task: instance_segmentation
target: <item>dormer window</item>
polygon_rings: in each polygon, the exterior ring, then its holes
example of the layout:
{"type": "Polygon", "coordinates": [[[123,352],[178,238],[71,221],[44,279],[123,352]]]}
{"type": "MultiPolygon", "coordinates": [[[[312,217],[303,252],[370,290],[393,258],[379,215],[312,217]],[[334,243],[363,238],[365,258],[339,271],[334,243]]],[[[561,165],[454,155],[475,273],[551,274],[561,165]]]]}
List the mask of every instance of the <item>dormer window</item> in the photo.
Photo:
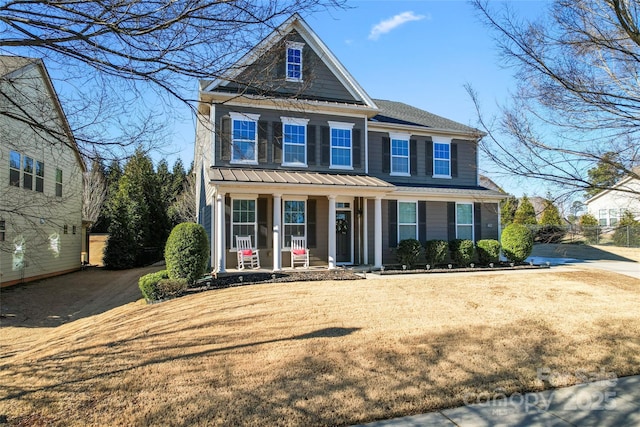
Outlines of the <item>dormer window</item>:
{"type": "Polygon", "coordinates": [[[288,42],[286,46],[286,69],[287,75],[286,80],[289,81],[301,82],[303,78],[302,73],[302,52],[304,44],[295,42],[288,42]]]}

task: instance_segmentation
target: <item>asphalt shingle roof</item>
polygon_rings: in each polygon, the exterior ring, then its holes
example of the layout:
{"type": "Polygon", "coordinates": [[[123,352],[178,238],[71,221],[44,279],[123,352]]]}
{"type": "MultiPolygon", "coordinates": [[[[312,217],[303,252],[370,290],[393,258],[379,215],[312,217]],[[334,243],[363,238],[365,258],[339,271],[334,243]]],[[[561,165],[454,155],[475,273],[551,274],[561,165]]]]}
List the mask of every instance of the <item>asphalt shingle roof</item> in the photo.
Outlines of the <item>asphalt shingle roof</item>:
{"type": "Polygon", "coordinates": [[[374,99],[374,101],[379,108],[380,112],[370,120],[373,122],[377,122],[401,124],[422,126],[424,127],[442,129],[465,132],[478,132],[476,129],[420,109],[400,102],[384,100],[374,99]]]}

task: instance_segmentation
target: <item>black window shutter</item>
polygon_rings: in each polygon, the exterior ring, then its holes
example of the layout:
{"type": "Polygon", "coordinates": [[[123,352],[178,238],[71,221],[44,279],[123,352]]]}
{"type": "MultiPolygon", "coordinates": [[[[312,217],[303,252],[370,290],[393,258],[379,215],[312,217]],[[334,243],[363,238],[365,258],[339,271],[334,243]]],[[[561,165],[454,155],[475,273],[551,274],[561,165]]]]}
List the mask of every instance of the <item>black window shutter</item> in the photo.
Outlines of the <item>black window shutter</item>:
{"type": "Polygon", "coordinates": [[[456,202],[448,202],[447,205],[448,240],[452,240],[456,239],[456,202]]]}
{"type": "Polygon", "coordinates": [[[282,163],[282,122],[273,122],[273,163],[282,163]]]}
{"type": "Polygon", "coordinates": [[[267,157],[268,129],[268,121],[258,121],[258,158],[259,162],[264,163],[268,161],[267,157]]]}
{"type": "Polygon", "coordinates": [[[264,198],[259,198],[257,202],[257,211],[258,233],[258,237],[257,248],[268,248],[268,210],[268,200],[264,198]]]}
{"type": "Polygon", "coordinates": [[[417,141],[413,139],[411,140],[410,141],[410,153],[409,151],[410,159],[410,174],[414,176],[417,175],[417,141]]]}
{"type": "Polygon", "coordinates": [[[219,138],[220,148],[220,156],[223,161],[230,161],[231,139],[231,119],[228,115],[221,118],[219,138]]]}
{"type": "Polygon", "coordinates": [[[390,138],[388,137],[382,137],[382,172],[385,173],[389,173],[390,171],[390,138]]]}
{"type": "Polygon", "coordinates": [[[321,160],[321,166],[330,166],[330,127],[323,126],[321,128],[321,135],[322,139],[321,144],[321,151],[322,155],[321,160]]]}
{"type": "Polygon", "coordinates": [[[431,141],[427,141],[426,144],[426,176],[432,176],[433,174],[433,142],[431,141]]]}
{"type": "Polygon", "coordinates": [[[397,200],[389,200],[388,203],[389,228],[388,232],[389,240],[389,247],[393,248],[397,247],[398,243],[397,226],[397,200]]]}
{"type": "Polygon", "coordinates": [[[360,168],[362,163],[361,162],[361,129],[352,129],[352,153],[353,157],[352,162],[352,166],[355,168],[360,168]]]}
{"type": "Polygon", "coordinates": [[[316,126],[311,125],[307,127],[307,165],[316,165],[316,126]]]}
{"type": "Polygon", "coordinates": [[[474,239],[476,242],[482,239],[482,230],[481,213],[482,203],[473,203],[474,215],[474,239]]]}
{"type": "Polygon", "coordinates": [[[230,243],[232,238],[234,239],[236,238],[231,236],[232,231],[231,224],[231,219],[232,211],[231,200],[229,196],[225,196],[225,213],[224,211],[225,219],[225,241],[226,249],[232,248],[230,243]]]}
{"type": "Polygon", "coordinates": [[[426,242],[427,222],[427,208],[426,201],[418,201],[418,239],[423,246],[426,242]]]}
{"type": "Polygon", "coordinates": [[[309,248],[313,248],[317,247],[316,222],[316,199],[309,199],[307,202],[307,244],[309,248]]]}
{"type": "Polygon", "coordinates": [[[451,146],[451,176],[455,178],[456,177],[458,177],[458,144],[456,143],[452,143],[451,146]]]}

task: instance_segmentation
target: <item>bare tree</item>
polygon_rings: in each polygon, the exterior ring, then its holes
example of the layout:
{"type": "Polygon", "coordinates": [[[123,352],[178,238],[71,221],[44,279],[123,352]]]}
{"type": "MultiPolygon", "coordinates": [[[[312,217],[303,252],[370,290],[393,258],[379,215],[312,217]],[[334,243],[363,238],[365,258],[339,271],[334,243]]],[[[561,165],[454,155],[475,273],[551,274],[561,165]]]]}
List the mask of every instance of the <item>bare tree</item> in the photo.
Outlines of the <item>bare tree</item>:
{"type": "Polygon", "coordinates": [[[640,89],[639,82],[640,48],[640,4],[630,0],[556,0],[549,4],[549,9],[538,20],[525,20],[515,15],[508,6],[494,10],[486,0],[471,0],[474,6],[488,27],[493,30],[504,63],[514,68],[518,86],[509,103],[501,107],[500,115],[493,119],[483,116],[478,95],[469,85],[467,90],[476,105],[482,129],[487,133],[481,144],[485,153],[507,174],[540,180],[570,192],[578,190],[607,188],[590,180],[587,171],[598,163],[614,158],[618,161],[608,163],[622,174],[639,178],[632,168],[640,162],[640,89]]]}
{"type": "Polygon", "coordinates": [[[154,147],[166,131],[158,117],[162,111],[172,111],[178,102],[186,102],[189,106],[197,79],[217,79],[285,17],[297,12],[308,12],[321,8],[341,6],[344,0],[267,0],[263,2],[215,0],[150,0],[88,1],[64,0],[54,2],[9,0],[0,4],[0,20],[3,34],[0,40],[0,54],[13,54],[43,58],[57,79],[56,83],[76,138],[84,155],[89,155],[96,151],[105,157],[107,149],[118,149],[116,156],[131,152],[135,146],[154,147]]]}
{"type": "Polygon", "coordinates": [[[102,207],[107,195],[107,186],[106,179],[102,171],[97,162],[96,161],[90,171],[83,173],[83,190],[82,213],[83,221],[89,222],[92,225],[98,220],[102,207]]]}
{"type": "Polygon", "coordinates": [[[183,222],[196,222],[197,218],[196,182],[195,172],[187,174],[181,191],[169,209],[169,214],[173,222],[177,224],[183,222]]]}

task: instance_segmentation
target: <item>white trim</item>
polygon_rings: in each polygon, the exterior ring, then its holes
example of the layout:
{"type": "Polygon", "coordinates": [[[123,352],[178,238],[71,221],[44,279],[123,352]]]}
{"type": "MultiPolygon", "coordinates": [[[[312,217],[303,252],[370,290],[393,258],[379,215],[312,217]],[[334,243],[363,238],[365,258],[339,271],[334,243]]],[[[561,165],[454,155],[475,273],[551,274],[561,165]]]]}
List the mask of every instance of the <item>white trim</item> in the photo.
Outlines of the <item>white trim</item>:
{"type": "Polygon", "coordinates": [[[355,123],[344,122],[332,121],[327,121],[330,127],[331,128],[347,130],[352,130],[355,125],[355,123]]]}
{"type": "Polygon", "coordinates": [[[365,157],[365,174],[369,173],[369,158],[368,141],[369,143],[368,136],[368,119],[366,115],[364,118],[364,135],[365,157]]]}
{"type": "Polygon", "coordinates": [[[354,263],[354,198],[349,199],[342,197],[336,197],[336,203],[335,214],[337,215],[338,211],[348,211],[350,216],[350,228],[349,232],[350,236],[350,260],[338,262],[337,259],[337,233],[334,227],[334,233],[336,233],[336,265],[349,265],[354,263]],[[337,203],[349,203],[349,208],[341,207],[337,207],[337,203]]]}
{"type": "Polygon", "coordinates": [[[390,176],[411,176],[411,143],[410,141],[411,135],[407,133],[389,132],[389,159],[390,163],[389,166],[390,176]],[[393,140],[402,142],[406,142],[407,146],[407,156],[394,156],[393,151],[393,140]],[[407,159],[407,171],[405,172],[393,171],[393,161],[394,157],[407,159]]]}
{"type": "Polygon", "coordinates": [[[213,103],[210,107],[209,121],[210,131],[210,166],[215,166],[216,162],[216,147],[218,140],[221,144],[221,138],[216,138],[216,129],[215,110],[215,106],[213,103]]]}
{"type": "Polygon", "coordinates": [[[411,134],[409,133],[393,132],[389,132],[389,135],[390,139],[405,140],[409,141],[411,137],[411,134]]]}
{"type": "MultiPolygon", "coordinates": [[[[259,161],[258,156],[258,134],[259,130],[258,125],[260,114],[244,113],[230,112],[229,115],[231,119],[231,130],[230,128],[231,136],[230,149],[231,151],[229,164],[244,164],[257,165],[259,161]],[[254,159],[234,159],[235,148],[234,147],[235,140],[233,136],[234,132],[234,125],[235,121],[252,122],[255,124],[254,145],[254,159]]],[[[247,142],[250,140],[242,140],[247,142]]]]}
{"type": "Polygon", "coordinates": [[[471,225],[471,240],[475,243],[475,213],[474,211],[475,207],[473,202],[456,202],[455,213],[456,239],[460,238],[458,234],[458,228],[460,225],[465,226],[471,225]],[[460,224],[458,221],[458,205],[471,205],[471,224],[460,224]]]}
{"type": "Polygon", "coordinates": [[[418,201],[414,199],[412,200],[397,200],[397,229],[396,231],[397,241],[400,242],[400,226],[402,225],[406,226],[415,224],[415,238],[417,241],[419,232],[418,229],[419,220],[418,213],[418,201]],[[400,223],[400,203],[410,203],[414,204],[415,208],[415,223],[400,223]]]}
{"type": "Polygon", "coordinates": [[[452,138],[448,138],[432,136],[432,141],[433,150],[432,155],[432,165],[433,171],[432,178],[443,179],[451,179],[452,177],[451,173],[452,167],[452,152],[451,150],[452,138]],[[436,160],[444,161],[444,159],[436,159],[435,153],[436,151],[436,144],[445,145],[449,145],[449,151],[448,166],[449,174],[436,174],[436,160]]]}
{"type": "MultiPolygon", "coordinates": [[[[329,145],[330,169],[353,170],[353,128],[356,124],[354,123],[331,121],[327,121],[330,127],[329,132],[329,145]],[[333,165],[333,144],[332,131],[335,130],[344,130],[349,131],[349,139],[350,145],[348,149],[349,151],[349,158],[350,162],[349,165],[333,165]]],[[[336,149],[343,150],[348,150],[344,147],[336,147],[336,149]]]]}
{"type": "Polygon", "coordinates": [[[288,41],[287,40],[285,48],[285,80],[289,82],[294,82],[299,83],[303,82],[303,51],[305,44],[300,42],[288,41]],[[289,58],[288,51],[289,49],[298,50],[300,53],[300,64],[299,62],[300,70],[300,78],[290,77],[289,74],[289,58]]]}
{"type": "Polygon", "coordinates": [[[289,117],[281,116],[280,118],[283,124],[289,124],[302,126],[306,126],[308,125],[309,119],[301,118],[289,117]]]}
{"type": "Polygon", "coordinates": [[[282,208],[282,231],[281,240],[280,244],[281,250],[289,250],[292,248],[289,246],[285,246],[286,234],[286,229],[287,225],[292,226],[298,226],[301,224],[293,223],[285,223],[285,216],[286,210],[285,206],[286,202],[294,201],[299,202],[304,202],[304,236],[306,240],[308,236],[307,224],[308,222],[308,196],[286,196],[281,198],[282,208]]]}
{"type": "Polygon", "coordinates": [[[257,198],[258,200],[257,194],[254,198],[253,195],[230,195],[231,200],[230,213],[230,229],[231,237],[230,235],[231,244],[229,248],[230,252],[236,252],[236,242],[235,235],[233,231],[234,225],[248,225],[253,224],[254,230],[252,243],[256,249],[257,247],[258,223],[257,219],[258,217],[257,208],[258,210],[257,198]],[[233,216],[234,210],[234,201],[240,200],[253,201],[254,203],[254,223],[237,222],[239,223],[234,222],[233,216]]]}
{"type": "Polygon", "coordinates": [[[307,151],[308,133],[307,124],[308,126],[309,119],[289,117],[285,117],[281,116],[280,118],[282,123],[282,153],[281,166],[308,167],[307,151]],[[304,144],[302,145],[304,148],[304,162],[286,162],[286,145],[295,145],[299,146],[300,144],[287,143],[285,140],[285,134],[286,136],[285,127],[286,125],[290,125],[303,127],[304,131],[304,144]]]}

